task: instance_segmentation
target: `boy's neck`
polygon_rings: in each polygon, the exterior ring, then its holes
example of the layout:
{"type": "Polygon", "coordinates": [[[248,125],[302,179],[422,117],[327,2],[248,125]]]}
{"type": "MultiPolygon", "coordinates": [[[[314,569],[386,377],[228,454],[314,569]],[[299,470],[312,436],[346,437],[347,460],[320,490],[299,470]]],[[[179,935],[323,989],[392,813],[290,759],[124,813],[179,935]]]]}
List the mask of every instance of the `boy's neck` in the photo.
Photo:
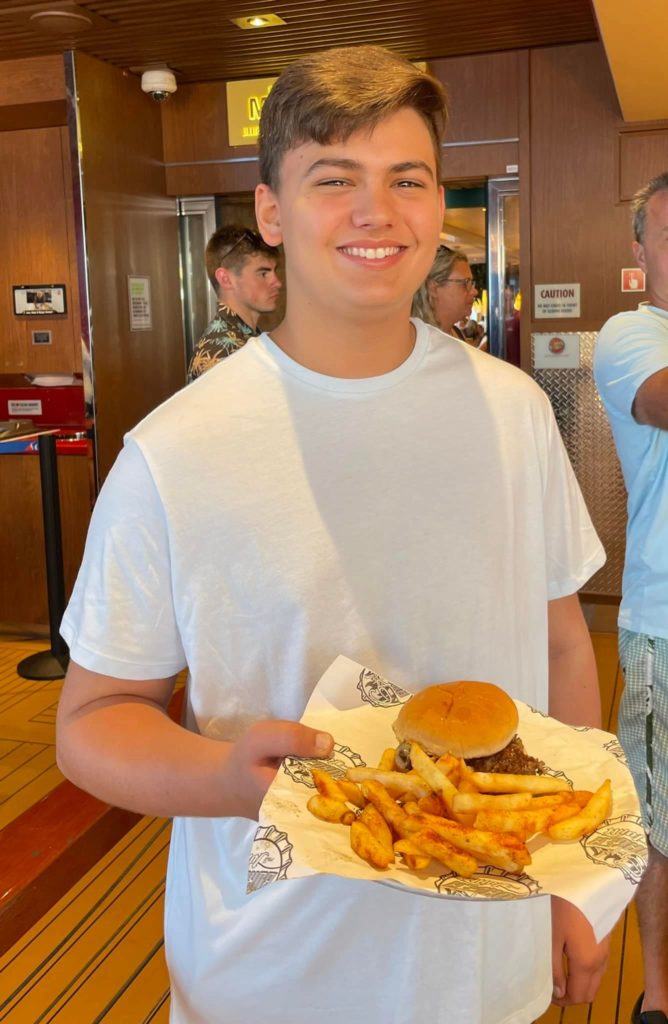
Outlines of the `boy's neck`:
{"type": "Polygon", "coordinates": [[[288,310],[284,319],[278,327],[271,331],[271,337],[280,348],[296,362],[318,373],[344,379],[359,379],[387,374],[399,366],[412,354],[415,343],[415,329],[408,319],[408,312],[399,318],[394,311],[380,321],[377,316],[360,323],[359,315],[354,318],[339,317],[328,322],[310,316],[304,310],[297,315],[288,310]]]}

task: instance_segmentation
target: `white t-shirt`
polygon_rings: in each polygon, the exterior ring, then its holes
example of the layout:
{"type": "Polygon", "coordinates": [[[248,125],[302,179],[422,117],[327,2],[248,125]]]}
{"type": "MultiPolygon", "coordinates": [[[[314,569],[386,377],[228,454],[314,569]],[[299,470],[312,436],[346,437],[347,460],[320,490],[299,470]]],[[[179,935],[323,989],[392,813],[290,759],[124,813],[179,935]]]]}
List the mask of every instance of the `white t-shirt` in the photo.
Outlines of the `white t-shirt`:
{"type": "MultiPolygon", "coordinates": [[[[495,681],[533,706],[547,707],[547,601],[575,592],[604,561],[545,395],[525,374],[417,322],[416,345],[406,362],[385,376],[356,380],[325,377],[292,362],[266,335],[254,340],[155,411],[131,433],[96,505],[83,565],[62,627],[74,660],[94,671],[132,679],[169,675],[189,665],[188,724],[210,737],[235,738],[252,720],[299,717],[317,680],[338,653],[347,655],[412,690],[457,677],[495,681]]],[[[168,874],[166,932],[174,1024],[273,1024],[350,1023],[355,1024],[527,1024],[543,1012],[552,994],[548,899],[481,904],[418,896],[379,885],[326,876],[275,883],[250,896],[245,893],[249,850],[256,825],[245,819],[175,819],[168,874]]]]}

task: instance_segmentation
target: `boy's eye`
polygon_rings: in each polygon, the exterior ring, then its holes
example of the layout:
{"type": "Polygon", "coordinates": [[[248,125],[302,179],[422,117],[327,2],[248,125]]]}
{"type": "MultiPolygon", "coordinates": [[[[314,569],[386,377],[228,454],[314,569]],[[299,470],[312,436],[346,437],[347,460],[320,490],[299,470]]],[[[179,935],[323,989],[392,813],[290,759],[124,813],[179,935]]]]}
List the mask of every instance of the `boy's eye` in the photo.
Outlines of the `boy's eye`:
{"type": "Polygon", "coordinates": [[[326,179],[319,182],[318,183],[319,186],[343,186],[349,183],[345,179],[326,179]]]}
{"type": "Polygon", "coordinates": [[[395,183],[397,187],[404,188],[423,188],[424,186],[423,182],[417,180],[405,179],[401,179],[395,183]]]}

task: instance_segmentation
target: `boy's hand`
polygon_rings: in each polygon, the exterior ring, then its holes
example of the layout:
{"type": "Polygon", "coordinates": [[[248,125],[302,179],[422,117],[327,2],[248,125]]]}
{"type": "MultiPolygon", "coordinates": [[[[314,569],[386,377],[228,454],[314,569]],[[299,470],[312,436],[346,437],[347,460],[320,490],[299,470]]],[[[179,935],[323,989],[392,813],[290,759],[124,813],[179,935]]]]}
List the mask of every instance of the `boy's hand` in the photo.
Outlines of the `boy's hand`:
{"type": "Polygon", "coordinates": [[[609,936],[597,943],[592,928],[585,916],[572,904],[557,897],[552,897],[552,949],[554,994],[552,1002],[559,1007],[593,1001],[607,966],[610,942],[609,936]]]}
{"type": "Polygon", "coordinates": [[[226,789],[226,796],[238,810],[228,812],[256,820],[261,802],[274,777],[282,759],[289,755],[300,757],[329,757],[333,748],[333,737],[296,722],[279,720],[258,722],[252,725],[231,748],[225,764],[223,783],[226,789]]]}

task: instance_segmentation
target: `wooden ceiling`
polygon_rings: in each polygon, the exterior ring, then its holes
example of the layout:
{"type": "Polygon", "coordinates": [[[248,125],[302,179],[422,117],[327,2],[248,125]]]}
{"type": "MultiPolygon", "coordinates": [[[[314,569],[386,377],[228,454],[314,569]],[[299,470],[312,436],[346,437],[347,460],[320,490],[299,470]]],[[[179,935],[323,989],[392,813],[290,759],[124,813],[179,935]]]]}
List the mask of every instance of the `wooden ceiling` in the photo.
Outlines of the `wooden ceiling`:
{"type": "Polygon", "coordinates": [[[303,53],[333,46],[367,43],[382,44],[414,60],[589,41],[599,39],[591,0],[407,0],[257,0],[142,0],[54,0],[50,3],[27,0],[2,0],[0,7],[0,60],[57,53],[72,47],[121,68],[136,71],[155,64],[167,64],[182,82],[273,76],[303,53]],[[36,28],[29,16],[39,10],[69,10],[91,19],[93,25],[75,37],[61,30],[53,34],[36,28]],[[228,19],[269,12],[279,15],[287,24],[253,31],[239,29],[228,19]]]}

